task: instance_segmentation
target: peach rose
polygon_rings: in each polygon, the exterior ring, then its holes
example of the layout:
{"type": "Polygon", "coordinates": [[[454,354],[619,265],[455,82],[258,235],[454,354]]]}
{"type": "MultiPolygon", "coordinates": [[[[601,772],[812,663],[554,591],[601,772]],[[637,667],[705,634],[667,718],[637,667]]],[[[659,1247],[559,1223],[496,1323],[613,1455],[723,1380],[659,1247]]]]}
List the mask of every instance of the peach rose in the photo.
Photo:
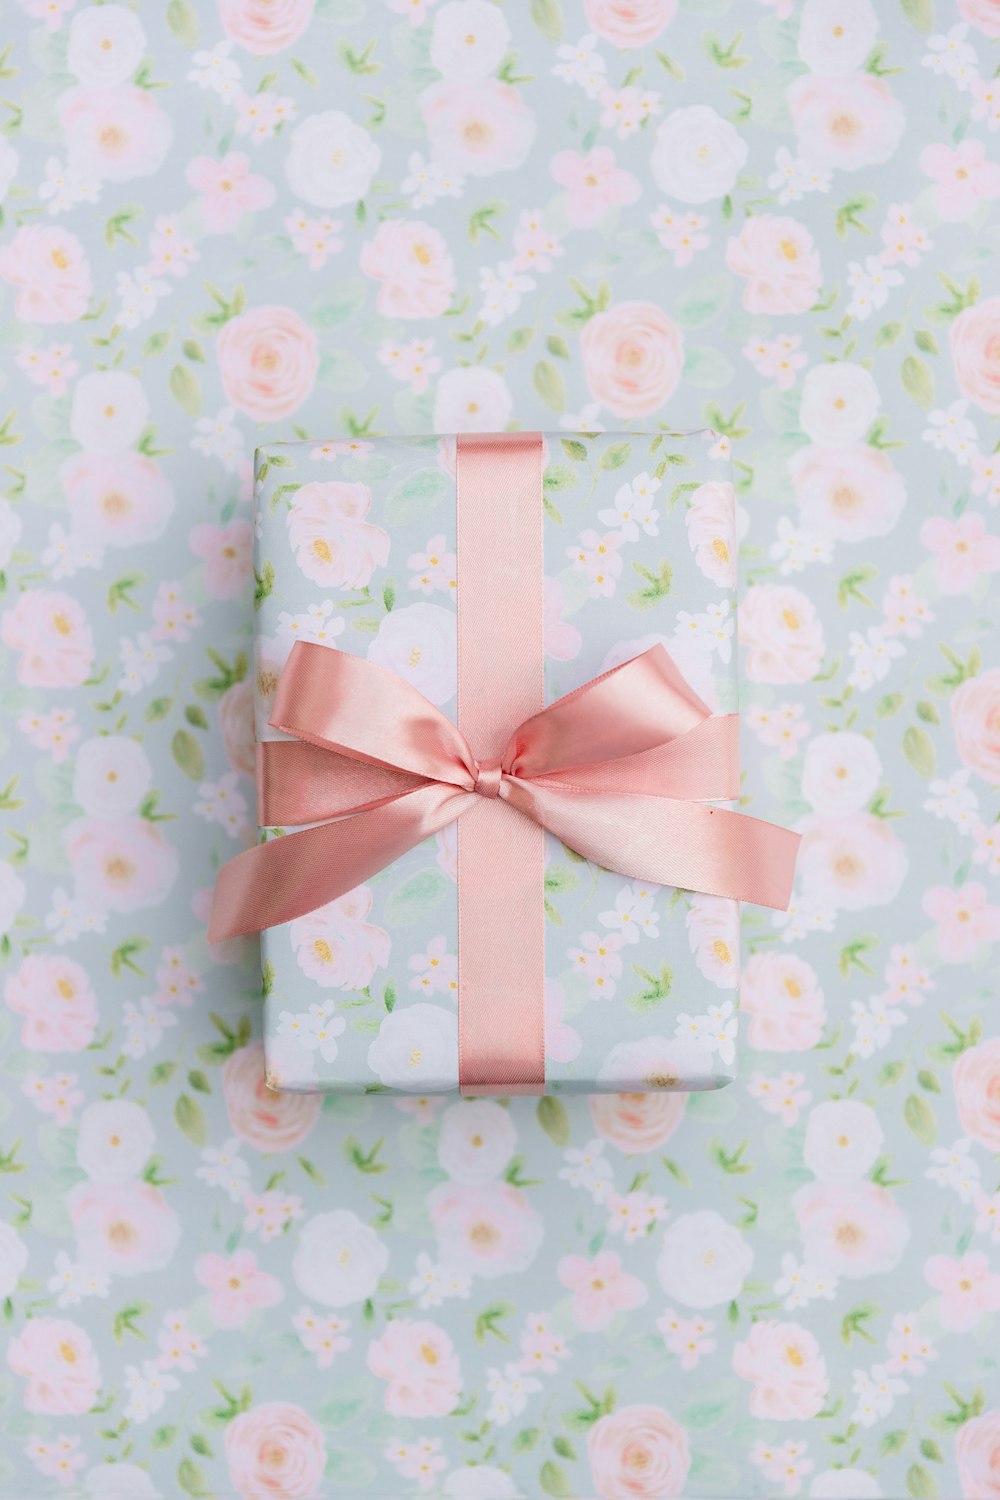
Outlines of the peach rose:
{"type": "Polygon", "coordinates": [[[659,305],[649,302],[629,301],[617,304],[595,315],[584,327],[580,344],[586,378],[592,397],[618,417],[629,419],[647,415],[655,411],[673,394],[681,378],[684,357],[683,340],[680,330],[659,305]]]}
{"type": "Polygon", "coordinates": [[[219,720],[227,758],[232,768],[249,776],[255,775],[255,731],[253,682],[247,678],[230,687],[219,701],[219,720]]]}
{"type": "Polygon", "coordinates": [[[588,1455],[594,1489],[603,1500],[654,1500],[682,1495],[691,1462],[686,1432],[662,1407],[642,1404],[625,1407],[600,1417],[588,1434],[588,1455]]]}
{"type": "Polygon", "coordinates": [[[866,1180],[844,1183],[812,1182],[798,1190],[792,1201],[802,1240],[804,1262],[829,1276],[860,1279],[894,1270],[902,1258],[910,1237],[909,1221],[889,1191],[866,1180]]]}
{"type": "Polygon", "coordinates": [[[700,570],[713,582],[724,588],[734,588],[736,584],[736,566],[737,550],[735,489],[729,481],[710,481],[700,485],[691,496],[686,516],[688,538],[700,570]]]}
{"type": "Polygon", "coordinates": [[[86,312],[92,288],[91,270],[83,247],[78,238],[63,228],[28,224],[18,229],[7,245],[0,249],[0,278],[16,288],[15,316],[23,321],[49,324],[79,320],[86,312]]]}
{"type": "Polygon", "coordinates": [[[260,1404],[238,1414],[225,1430],[225,1454],[233,1487],[243,1500],[310,1500],[319,1493],[327,1456],[325,1441],[321,1429],[307,1412],[295,1404],[275,1401],[260,1404]]]}
{"type": "Polygon", "coordinates": [[[792,954],[763,951],[753,955],[744,966],[740,990],[741,1009],[751,1017],[747,1036],[750,1047],[762,1051],[785,1052],[809,1050],[820,1041],[827,1018],[824,995],[816,973],[806,961],[792,954]]]}
{"type": "Polygon", "coordinates": [[[137,815],[112,819],[89,817],[76,820],[65,829],[64,846],[71,865],[76,888],[105,911],[129,912],[160,905],[173,885],[179,869],[178,854],[158,826],[137,815]]]}
{"type": "Polygon", "coordinates": [[[736,1346],[733,1355],[732,1366],[734,1374],[753,1383],[749,1406],[754,1417],[777,1421],[802,1420],[813,1418],[822,1410],[829,1387],[827,1368],[818,1343],[812,1333],[797,1323],[766,1320],[754,1324],[746,1340],[736,1346]]]}
{"type": "Polygon", "coordinates": [[[950,336],[951,352],[957,382],[963,394],[992,415],[1000,414],[1000,296],[994,296],[974,306],[965,308],[952,323],[950,336]]]}
{"type": "Polygon", "coordinates": [[[906,488],[902,478],[885,454],[865,443],[838,448],[811,446],[800,449],[793,455],[788,466],[804,529],[847,542],[863,541],[888,534],[898,522],[906,501],[906,488]]]}
{"type": "Polygon", "coordinates": [[[229,402],[254,420],[271,421],[286,418],[300,406],[313,391],[319,366],[317,335],[292,308],[280,306],[266,306],[253,309],[231,320],[224,325],[217,342],[217,354],[223,386],[229,402]]]}
{"type": "Polygon", "coordinates": [[[161,1270],[171,1261],[181,1235],[181,1221],[160,1190],[142,1181],[127,1180],[123,1182],[79,1182],[67,1194],[66,1203],[76,1238],[78,1260],[83,1265],[120,1276],[135,1276],[161,1270]]]}
{"type": "Polygon", "coordinates": [[[1000,1037],[993,1037],[962,1053],[953,1068],[952,1079],[958,1113],[964,1132],[993,1152],[1000,1152],[1000,1037]]]}
{"type": "Polygon", "coordinates": [[[976,27],[989,37],[1000,38],[1000,3],[996,0],[958,0],[958,8],[964,19],[976,27]]]}
{"type": "Polygon", "coordinates": [[[739,235],[729,240],[726,252],[726,264],[735,274],[747,278],[743,299],[745,309],[750,312],[772,315],[795,314],[807,311],[816,300],[822,281],[822,268],[818,250],[806,226],[791,217],[760,214],[748,218],[739,235]]]}
{"type": "Polygon", "coordinates": [[[393,1318],[387,1323],[383,1336],[369,1345],[367,1364],[372,1373],[388,1382],[384,1398],[385,1411],[391,1415],[415,1418],[447,1416],[458,1404],[462,1387],[462,1374],[458,1355],[450,1338],[444,1330],[430,1321],[393,1318]]]}
{"type": "Polygon", "coordinates": [[[289,939],[300,966],[306,975],[321,987],[360,990],[369,985],[376,969],[388,963],[390,948],[389,933],[367,920],[373,899],[370,887],[361,885],[292,922],[289,928],[289,939]]]}
{"type": "Polygon", "coordinates": [[[258,55],[272,54],[290,47],[307,28],[313,16],[316,0],[220,0],[220,20],[227,35],[251,52],[258,55]]]}
{"type": "Polygon", "coordinates": [[[537,128],[534,114],[516,88],[493,78],[466,81],[444,80],[430,85],[420,96],[420,105],[427,130],[433,161],[447,173],[464,176],[484,176],[521,167],[534,143],[537,128]]]}
{"type": "MultiPolygon", "coordinates": [[[[994,1408],[964,1423],[956,1434],[955,1455],[963,1497],[967,1500],[1000,1500],[1000,1409],[994,1408]]],[[[995,32],[1000,36],[1000,18],[995,32]]],[[[967,13],[967,8],[964,3],[961,8],[967,13]]]]}
{"type": "Polygon", "coordinates": [[[380,223],[374,238],[363,243],[359,262],[362,272],[380,283],[377,299],[377,309],[383,316],[410,319],[442,316],[449,306],[455,287],[454,267],[446,242],[438,230],[422,222],[388,219],[380,223]]]}
{"type": "Polygon", "coordinates": [[[53,954],[33,954],[24,958],[19,968],[7,978],[4,991],[5,1002],[11,1010],[25,1017],[21,1032],[21,1044],[30,1050],[42,1052],[79,1051],[87,1047],[93,1039],[99,1020],[98,1001],[85,970],[73,959],[53,954]]]}
{"type": "Polygon", "coordinates": [[[858,910],[885,905],[896,898],[909,867],[907,850],[890,823],[866,812],[844,815],[812,814],[799,821],[798,828],[802,835],[797,867],[802,893],[822,906],[837,909],[858,910]]]}
{"type": "Polygon", "coordinates": [[[992,784],[1000,784],[1000,668],[994,668],[962,683],[951,698],[951,715],[957,750],[963,763],[992,784]]]}
{"type": "Polygon", "coordinates": [[[18,1336],[11,1339],[7,1346],[7,1362],[13,1372],[27,1379],[23,1402],[26,1411],[36,1414],[67,1416],[82,1416],[93,1406],[99,1393],[101,1378],[97,1354],[86,1331],[71,1320],[42,1316],[29,1318],[18,1336]]]}
{"type": "Polygon", "coordinates": [[[589,1096],[590,1114],[597,1133],[627,1155],[655,1151],[664,1144],[681,1124],[688,1097],[682,1092],[651,1092],[638,1093],[608,1093],[589,1096]]]}
{"type": "Polygon", "coordinates": [[[83,608],[74,598],[62,592],[39,589],[26,589],[18,598],[13,607],[3,613],[0,631],[4,644],[21,653],[17,665],[17,678],[22,685],[33,687],[79,687],[90,673],[94,660],[94,645],[92,631],[83,608]]]}
{"type": "Polygon", "coordinates": [[[907,123],[904,110],[884,80],[862,71],[855,71],[837,76],[803,75],[788,88],[786,97],[798,139],[801,156],[817,168],[853,170],[886,162],[897,149],[907,123]]]}
{"type": "Polygon", "coordinates": [[[813,678],[821,665],[825,650],[825,639],[822,623],[812,602],[802,591],[787,585],[757,585],[748,589],[739,608],[739,642],[749,650],[746,665],[747,676],[753,681],[772,684],[805,683],[813,678]]]}
{"type": "Polygon", "coordinates": [[[677,0],[586,0],[585,11],[589,29],[619,48],[635,49],[653,42],[673,20],[677,9],[677,0]]]}
{"type": "Polygon", "coordinates": [[[385,565],[389,557],[390,539],[383,529],[364,520],[371,506],[371,491],[363,484],[332,481],[307,483],[297,491],[287,515],[288,534],[298,567],[307,578],[325,588],[364,588],[369,584],[376,567],[385,565]]]}
{"type": "Polygon", "coordinates": [[[222,1070],[223,1090],[231,1127],[237,1135],[259,1151],[267,1153],[287,1150],[300,1144],[309,1134],[319,1118],[322,1101],[320,1095],[289,1092],[276,1092],[266,1086],[263,1043],[256,1041],[230,1054],[222,1070]]]}

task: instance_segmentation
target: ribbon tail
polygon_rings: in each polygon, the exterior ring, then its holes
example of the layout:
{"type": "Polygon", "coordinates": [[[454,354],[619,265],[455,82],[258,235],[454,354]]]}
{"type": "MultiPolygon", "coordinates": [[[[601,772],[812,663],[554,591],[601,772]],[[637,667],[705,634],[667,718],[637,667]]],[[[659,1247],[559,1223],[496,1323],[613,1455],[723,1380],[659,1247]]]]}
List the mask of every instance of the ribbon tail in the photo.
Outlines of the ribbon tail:
{"type": "Polygon", "coordinates": [[[273,740],[256,744],[257,822],[260,827],[285,827],[325,821],[378,807],[426,784],[427,779],[393,767],[359,760],[305,741],[273,740]]]}
{"type": "Polygon", "coordinates": [[[207,940],[214,942],[259,931],[301,917],[355,888],[432,834],[446,826],[481,799],[448,783],[429,783],[374,810],[269,840],[234,857],[218,872],[207,940]]]}
{"type": "Polygon", "coordinates": [[[800,836],[788,829],[705,803],[626,793],[605,793],[506,778],[500,791],[504,799],[561,839],[567,846],[598,865],[634,879],[696,891],[783,910],[790,901],[800,836]]]}

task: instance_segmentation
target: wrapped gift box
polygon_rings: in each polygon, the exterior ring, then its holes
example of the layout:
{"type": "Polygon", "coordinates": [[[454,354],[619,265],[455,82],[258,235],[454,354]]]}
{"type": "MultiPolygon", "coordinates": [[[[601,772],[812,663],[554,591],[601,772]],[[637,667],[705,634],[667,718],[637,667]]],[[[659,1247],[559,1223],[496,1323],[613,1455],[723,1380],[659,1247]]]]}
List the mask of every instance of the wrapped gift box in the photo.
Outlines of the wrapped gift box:
{"type": "MultiPolygon", "coordinates": [[[[724,446],[710,430],[685,433],[551,433],[543,436],[544,678],[547,704],[659,642],[713,714],[737,710],[735,500],[724,446]]],[[[258,741],[284,737],[268,723],[278,676],[296,640],[314,641],[370,660],[400,675],[454,720],[456,707],[456,439],[380,438],[271,444],[256,454],[256,711],[258,741]]],[[[734,1077],[740,910],[735,901],[642,883],[597,867],[546,834],[544,909],[545,1084],[548,1092],[718,1089],[734,1077]]],[[[340,899],[261,933],[268,1084],[303,1091],[442,1093],[458,1087],[456,829],[453,823],[340,899]]]]}

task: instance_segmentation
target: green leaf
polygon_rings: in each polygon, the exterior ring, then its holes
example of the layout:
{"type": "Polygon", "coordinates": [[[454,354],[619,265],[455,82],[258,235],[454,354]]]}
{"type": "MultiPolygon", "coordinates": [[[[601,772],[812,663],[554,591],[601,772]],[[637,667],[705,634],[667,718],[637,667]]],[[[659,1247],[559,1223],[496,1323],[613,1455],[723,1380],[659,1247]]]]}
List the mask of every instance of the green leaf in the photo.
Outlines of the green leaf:
{"type": "Polygon", "coordinates": [[[185,412],[196,417],[201,409],[201,394],[200,385],[194,373],[186,366],[178,364],[172,368],[169,379],[169,387],[172,395],[185,412]]]}
{"type": "Polygon", "coordinates": [[[613,471],[624,466],[628,461],[631,455],[631,444],[627,442],[609,444],[602,453],[599,466],[602,470],[613,471]]]}
{"type": "Polygon", "coordinates": [[[575,1495],[576,1491],[564,1469],[560,1466],[551,1461],[546,1461],[541,1468],[539,1476],[539,1481],[543,1490],[548,1494],[560,1500],[564,1500],[575,1495]]]}
{"type": "Polygon", "coordinates": [[[683,378],[687,384],[704,389],[717,389],[727,386],[733,378],[735,373],[733,365],[719,350],[705,346],[689,348],[686,352],[683,368],[683,378]]]}
{"type": "Polygon", "coordinates": [[[940,352],[938,344],[933,334],[926,330],[919,330],[914,334],[914,339],[917,346],[922,352],[936,355],[940,352]]]}
{"type": "Polygon", "coordinates": [[[930,33],[934,27],[934,11],[933,0],[901,0],[901,8],[903,13],[916,29],[923,33],[930,33]]]}
{"type": "Polygon", "coordinates": [[[150,334],[147,338],[144,345],[144,356],[148,358],[160,354],[170,342],[171,332],[166,330],[150,334]]]}
{"type": "Polygon", "coordinates": [[[883,1065],[877,1076],[877,1081],[880,1086],[890,1086],[899,1081],[905,1071],[906,1064],[902,1060],[896,1059],[883,1065]]]}
{"type": "Polygon", "coordinates": [[[204,780],[204,755],[200,744],[188,730],[178,729],[174,734],[171,744],[173,759],[182,771],[195,782],[204,780]]]}
{"type": "Polygon", "coordinates": [[[876,348],[883,348],[892,346],[898,341],[904,330],[905,325],[901,322],[890,322],[879,328],[874,334],[874,343],[876,348]]]}
{"type": "Polygon", "coordinates": [[[905,1429],[896,1429],[885,1434],[880,1445],[880,1455],[886,1457],[891,1456],[902,1450],[906,1443],[908,1435],[905,1429]]]}
{"type": "Polygon", "coordinates": [[[196,46],[199,36],[197,17],[193,6],[186,0],[170,0],[167,9],[167,26],[176,39],[191,50],[196,46]]]}
{"type": "Polygon", "coordinates": [[[254,569],[255,588],[254,593],[254,609],[259,609],[264,602],[272,593],[275,580],[275,569],[273,563],[267,561],[260,572],[254,569]]]}
{"type": "Polygon", "coordinates": [[[419,470],[409,475],[393,488],[385,499],[384,514],[386,524],[392,527],[402,526],[425,518],[444,500],[449,488],[449,481],[441,470],[428,468],[419,470]]]}
{"type": "Polygon", "coordinates": [[[550,466],[544,471],[543,484],[545,492],[559,492],[575,488],[579,482],[578,472],[567,465],[556,464],[550,466]]]}
{"type": "Polygon", "coordinates": [[[907,1491],[916,1500],[935,1500],[939,1493],[936,1482],[930,1472],[923,1465],[914,1464],[908,1469],[906,1477],[907,1491]]]}
{"type": "Polygon", "coordinates": [[[540,361],[535,367],[533,378],[534,389],[547,406],[557,412],[564,410],[566,402],[566,391],[564,378],[549,361],[540,361]]]}
{"type": "Polygon", "coordinates": [[[530,345],[535,333],[534,327],[523,327],[513,331],[507,338],[507,349],[509,353],[520,353],[530,345]]]}
{"type": "Polygon", "coordinates": [[[568,1145],[571,1137],[571,1128],[569,1114],[561,1100],[552,1095],[544,1095],[539,1100],[536,1109],[536,1116],[541,1127],[554,1143],[563,1148],[568,1145]]]}
{"type": "Polygon", "coordinates": [[[677,319],[685,327],[700,327],[711,322],[725,310],[733,294],[733,278],[723,271],[701,279],[677,298],[675,305],[677,319]]]}
{"type": "Polygon", "coordinates": [[[209,728],[208,720],[204,711],[199,705],[191,704],[186,707],[184,711],[184,715],[187,722],[193,727],[205,730],[209,728]]]}
{"type": "Polygon", "coordinates": [[[408,877],[394,887],[387,897],[384,908],[386,921],[389,927],[413,925],[424,920],[444,899],[449,886],[449,880],[441,871],[425,870],[408,877]]]}
{"type": "Polygon", "coordinates": [[[145,712],[145,718],[147,722],[156,722],[166,717],[170,710],[173,701],[172,697],[160,697],[151,701],[148,705],[145,712]]]}
{"type": "Polygon", "coordinates": [[[875,714],[878,719],[894,716],[902,707],[905,701],[905,695],[899,692],[884,695],[876,705],[875,714]]]}
{"type": "Polygon", "coordinates": [[[512,1446],[513,1452],[520,1452],[527,1451],[536,1446],[542,1435],[540,1428],[524,1428],[516,1434],[513,1440],[512,1446]]]}
{"type": "Polygon", "coordinates": [[[207,1139],[207,1124],[202,1108],[197,1102],[185,1094],[180,1094],[177,1100],[174,1113],[176,1122],[183,1133],[197,1146],[204,1146],[207,1139]]]}
{"type": "Polygon", "coordinates": [[[561,336],[553,335],[546,340],[546,346],[548,350],[553,356],[566,359],[571,358],[571,352],[565,340],[561,336]]]}
{"type": "Polygon", "coordinates": [[[534,24],[548,41],[557,42],[561,40],[563,35],[563,19],[561,9],[556,0],[531,0],[531,17],[534,24]]]}
{"type": "Polygon", "coordinates": [[[566,456],[575,462],[585,462],[587,458],[587,449],[584,443],[575,439],[561,439],[561,445],[566,456]]]}
{"type": "Polygon", "coordinates": [[[937,1128],[933,1109],[925,1098],[914,1093],[908,1096],[904,1105],[904,1118],[907,1125],[914,1135],[926,1146],[932,1146],[937,1138],[937,1128]]]}
{"type": "Polygon", "coordinates": [[[161,1449],[171,1445],[176,1440],[180,1430],[177,1426],[161,1426],[154,1431],[151,1440],[151,1448],[155,1450],[161,1449]]]}
{"type": "Polygon", "coordinates": [[[920,1452],[928,1460],[939,1463],[944,1463],[944,1455],[939,1445],[932,1438],[924,1438],[920,1444],[920,1452]]]}
{"type": "Polygon", "coordinates": [[[904,733],[902,744],[904,756],[909,763],[921,776],[929,777],[935,769],[936,757],[934,745],[927,731],[917,726],[910,726],[904,733]]]}
{"type": "Polygon", "coordinates": [[[904,390],[920,407],[929,408],[934,402],[934,382],[932,373],[925,361],[914,355],[905,357],[901,367],[901,377],[904,390]]]}

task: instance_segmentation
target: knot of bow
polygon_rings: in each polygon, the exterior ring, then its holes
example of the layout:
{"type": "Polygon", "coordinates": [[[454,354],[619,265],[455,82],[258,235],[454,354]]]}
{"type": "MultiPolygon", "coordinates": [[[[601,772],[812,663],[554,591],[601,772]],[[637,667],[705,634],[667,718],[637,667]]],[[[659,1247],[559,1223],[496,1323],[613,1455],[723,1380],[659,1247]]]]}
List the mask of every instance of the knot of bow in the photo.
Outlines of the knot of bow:
{"type": "Polygon", "coordinates": [[[789,902],[799,837],[790,831],[716,805],[739,796],[738,715],[713,715],[660,645],[580,686],[516,728],[500,760],[479,763],[462,733],[437,707],[397,674],[319,643],[296,642],[279,679],[270,725],[288,737],[257,745],[258,821],[263,827],[302,828],[237,854],[219,873],[209,933],[212,942],[293,920],[341,896],[459,817],[474,814],[481,798],[503,800],[512,815],[529,817],[583,857],[627,877],[782,908],[789,902]]]}

